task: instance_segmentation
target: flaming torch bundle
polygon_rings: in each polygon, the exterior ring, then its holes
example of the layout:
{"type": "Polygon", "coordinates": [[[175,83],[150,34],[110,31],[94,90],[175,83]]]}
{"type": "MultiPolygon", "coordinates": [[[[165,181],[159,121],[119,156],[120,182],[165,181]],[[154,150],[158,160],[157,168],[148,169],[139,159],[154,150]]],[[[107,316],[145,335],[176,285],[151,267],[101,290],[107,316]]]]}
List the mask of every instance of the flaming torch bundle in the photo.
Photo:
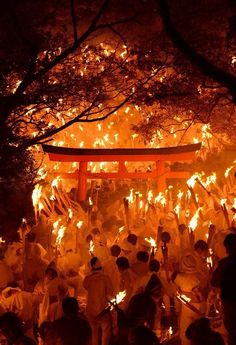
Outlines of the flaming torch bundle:
{"type": "Polygon", "coordinates": [[[97,315],[96,319],[99,319],[105,315],[105,314],[109,312],[115,308],[122,302],[123,302],[126,296],[126,290],[119,292],[113,299],[109,300],[107,306],[97,315]]]}
{"type": "Polygon", "coordinates": [[[198,225],[199,215],[199,214],[201,210],[201,208],[198,208],[196,212],[192,218],[191,219],[189,223],[189,237],[190,245],[193,246],[194,244],[194,234],[193,234],[198,225]]]}
{"type": "Polygon", "coordinates": [[[145,239],[146,243],[147,242],[151,245],[152,249],[151,253],[151,257],[154,257],[157,249],[157,244],[155,240],[151,237],[148,238],[147,236],[145,239]]]}

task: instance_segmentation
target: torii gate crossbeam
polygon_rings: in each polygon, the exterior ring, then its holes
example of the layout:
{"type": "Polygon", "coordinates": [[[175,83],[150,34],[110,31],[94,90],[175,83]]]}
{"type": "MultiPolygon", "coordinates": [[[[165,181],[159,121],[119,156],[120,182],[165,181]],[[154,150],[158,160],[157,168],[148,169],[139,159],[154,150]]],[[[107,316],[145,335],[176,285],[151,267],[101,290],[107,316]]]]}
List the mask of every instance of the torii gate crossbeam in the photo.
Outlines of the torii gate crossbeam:
{"type": "Polygon", "coordinates": [[[169,171],[165,169],[165,161],[186,161],[193,160],[195,156],[195,152],[201,148],[201,143],[182,146],[162,148],[134,148],[96,149],[88,149],[74,148],[60,147],[48,145],[42,145],[44,152],[48,154],[51,161],[68,162],[79,162],[79,170],[77,170],[73,173],[63,173],[59,175],[63,178],[74,178],[78,179],[79,199],[80,201],[85,200],[86,196],[87,179],[111,179],[118,178],[123,179],[127,178],[148,179],[152,178],[157,180],[158,186],[158,190],[162,191],[166,189],[166,178],[189,178],[189,172],[183,171],[169,171]],[[156,163],[156,170],[149,172],[128,172],[125,165],[125,162],[133,162],[136,161],[152,161],[156,163]],[[112,162],[117,161],[119,164],[117,172],[91,172],[87,170],[88,162],[112,162]]]}

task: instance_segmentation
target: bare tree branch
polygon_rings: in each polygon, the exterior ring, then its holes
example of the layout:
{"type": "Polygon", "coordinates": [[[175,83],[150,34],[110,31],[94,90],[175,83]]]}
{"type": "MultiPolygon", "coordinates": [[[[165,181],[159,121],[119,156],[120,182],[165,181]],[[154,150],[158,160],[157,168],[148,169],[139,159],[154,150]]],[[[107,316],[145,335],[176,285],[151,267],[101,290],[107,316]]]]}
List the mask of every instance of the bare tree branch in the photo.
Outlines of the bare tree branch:
{"type": "Polygon", "coordinates": [[[160,5],[160,13],[165,26],[166,31],[172,41],[177,48],[194,64],[200,69],[201,69],[204,74],[210,77],[217,82],[228,89],[229,92],[232,96],[234,102],[236,102],[236,77],[232,74],[216,66],[201,54],[194,50],[175,28],[170,16],[170,11],[166,0],[157,0],[160,5]]]}

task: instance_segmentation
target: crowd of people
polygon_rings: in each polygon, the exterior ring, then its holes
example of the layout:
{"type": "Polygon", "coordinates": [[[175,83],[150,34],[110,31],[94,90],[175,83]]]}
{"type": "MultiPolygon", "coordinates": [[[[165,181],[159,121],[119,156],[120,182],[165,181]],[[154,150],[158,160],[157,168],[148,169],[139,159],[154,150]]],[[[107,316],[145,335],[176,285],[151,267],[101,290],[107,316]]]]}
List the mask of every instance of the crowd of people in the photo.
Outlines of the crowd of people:
{"type": "Polygon", "coordinates": [[[223,208],[219,207],[208,196],[198,200],[199,209],[192,203],[189,207],[189,212],[198,214],[198,223],[193,232],[188,226],[186,208],[178,217],[164,205],[155,208],[150,205],[144,217],[136,211],[125,212],[123,200],[115,202],[112,210],[97,209],[90,212],[88,220],[78,227],[78,219],[69,218],[64,220],[59,211],[53,221],[60,217],[65,224],[65,231],[59,247],[55,248],[49,238],[51,234],[52,222],[42,213],[36,225],[27,230],[24,237],[20,228],[21,241],[5,244],[0,263],[0,343],[16,345],[30,344],[103,345],[152,345],[165,344],[220,345],[224,344],[236,345],[236,232],[233,226],[229,227],[223,208]],[[125,293],[119,304],[115,297],[121,292],[125,293]]]}

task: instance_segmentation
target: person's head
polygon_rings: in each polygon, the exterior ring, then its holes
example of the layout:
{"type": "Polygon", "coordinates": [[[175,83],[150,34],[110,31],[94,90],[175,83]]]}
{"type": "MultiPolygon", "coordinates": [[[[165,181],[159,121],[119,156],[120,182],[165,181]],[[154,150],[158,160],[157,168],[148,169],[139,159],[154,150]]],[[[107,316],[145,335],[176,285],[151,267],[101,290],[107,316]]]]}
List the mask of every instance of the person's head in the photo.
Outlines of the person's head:
{"type": "Polygon", "coordinates": [[[77,299],[73,297],[67,297],[62,300],[62,306],[63,312],[65,316],[76,316],[78,314],[79,310],[79,305],[77,299]]]}
{"type": "Polygon", "coordinates": [[[99,228],[95,227],[96,228],[93,228],[91,232],[93,236],[94,234],[95,236],[100,234],[100,232],[99,228]]]}
{"type": "Polygon", "coordinates": [[[130,330],[129,335],[129,343],[133,345],[158,345],[160,344],[159,340],[156,335],[151,329],[146,326],[140,325],[130,330]]]}
{"type": "Polygon", "coordinates": [[[231,233],[227,235],[226,236],[224,240],[224,244],[226,251],[228,255],[236,255],[236,235],[235,233],[231,233]]]}
{"type": "Polygon", "coordinates": [[[98,257],[93,257],[90,261],[90,263],[92,271],[98,271],[102,270],[102,265],[98,257]]]}
{"type": "Polygon", "coordinates": [[[207,318],[202,317],[202,318],[196,320],[191,323],[187,328],[185,334],[186,334],[186,338],[190,340],[191,344],[198,345],[223,345],[224,343],[222,336],[217,332],[213,331],[210,326],[210,320],[207,318]]]}
{"type": "Polygon", "coordinates": [[[90,243],[90,241],[93,241],[93,237],[90,233],[88,236],[87,234],[86,241],[88,243],[90,243]]]}
{"type": "Polygon", "coordinates": [[[161,296],[162,289],[162,285],[160,280],[156,275],[152,275],[147,284],[144,290],[144,292],[150,296],[155,299],[159,299],[161,296]]]}
{"type": "Polygon", "coordinates": [[[45,272],[45,280],[49,281],[54,279],[57,278],[58,275],[56,270],[52,267],[48,267],[45,272]]]}
{"type": "Polygon", "coordinates": [[[110,249],[111,254],[113,257],[117,257],[119,256],[121,252],[121,248],[117,245],[113,245],[110,249]]]}
{"type": "Polygon", "coordinates": [[[157,273],[160,269],[160,262],[158,260],[154,259],[152,259],[149,263],[149,271],[151,272],[155,272],[157,273]]]}
{"type": "Polygon", "coordinates": [[[170,232],[164,231],[161,233],[161,238],[162,242],[167,243],[169,243],[171,239],[171,237],[169,233],[170,232]]]}
{"type": "Polygon", "coordinates": [[[198,240],[194,245],[194,250],[198,253],[200,257],[205,258],[208,256],[209,247],[207,243],[203,240],[198,240]]]}
{"type": "Polygon", "coordinates": [[[52,322],[48,321],[44,321],[44,323],[43,321],[39,328],[39,332],[40,338],[44,341],[46,338],[48,334],[52,329],[53,326],[52,322]]]}
{"type": "Polygon", "coordinates": [[[123,271],[129,268],[130,268],[129,262],[127,258],[125,257],[120,257],[116,260],[116,264],[119,270],[119,271],[123,271]]]}
{"type": "Polygon", "coordinates": [[[0,316],[0,329],[9,342],[15,342],[23,333],[22,323],[20,319],[15,313],[11,312],[6,312],[0,316]]]}
{"type": "Polygon", "coordinates": [[[133,245],[136,245],[137,241],[137,236],[134,234],[129,234],[127,238],[127,241],[133,245]]]}
{"type": "Polygon", "coordinates": [[[145,251],[139,251],[137,254],[137,260],[141,262],[146,263],[149,261],[149,254],[145,251]]]}

